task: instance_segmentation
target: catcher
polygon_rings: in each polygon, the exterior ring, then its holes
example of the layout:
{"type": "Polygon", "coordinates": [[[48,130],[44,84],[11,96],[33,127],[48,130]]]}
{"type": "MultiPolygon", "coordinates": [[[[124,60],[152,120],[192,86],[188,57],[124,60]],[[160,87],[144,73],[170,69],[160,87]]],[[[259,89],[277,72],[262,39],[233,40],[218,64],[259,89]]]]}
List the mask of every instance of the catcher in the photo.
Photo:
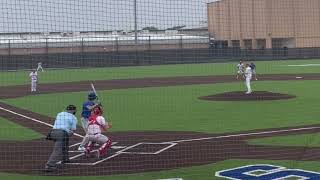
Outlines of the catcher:
{"type": "Polygon", "coordinates": [[[89,119],[88,127],[86,136],[84,138],[84,144],[86,144],[85,153],[87,157],[89,156],[91,152],[94,145],[92,142],[98,143],[100,146],[98,150],[97,155],[98,158],[105,155],[109,149],[110,149],[112,144],[112,140],[108,137],[101,133],[105,131],[112,127],[111,123],[106,122],[105,118],[102,116],[103,112],[101,106],[96,106],[98,107],[93,108],[91,115],[89,119]]]}

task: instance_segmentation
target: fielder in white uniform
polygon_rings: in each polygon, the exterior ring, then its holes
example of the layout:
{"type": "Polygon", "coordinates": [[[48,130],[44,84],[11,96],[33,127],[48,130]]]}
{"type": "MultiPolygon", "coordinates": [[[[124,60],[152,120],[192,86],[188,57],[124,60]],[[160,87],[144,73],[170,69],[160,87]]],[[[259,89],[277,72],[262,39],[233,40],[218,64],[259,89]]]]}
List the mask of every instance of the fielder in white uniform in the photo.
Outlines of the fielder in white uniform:
{"type": "Polygon", "coordinates": [[[251,87],[252,71],[252,70],[249,64],[246,64],[245,73],[245,82],[247,89],[246,95],[247,94],[251,94],[252,92],[251,87]]]}
{"type": "Polygon", "coordinates": [[[35,69],[33,70],[32,71],[29,75],[29,77],[31,81],[31,92],[36,92],[37,91],[36,87],[37,88],[38,75],[36,70],[35,69]]]}
{"type": "Polygon", "coordinates": [[[42,62],[38,62],[37,65],[37,71],[41,70],[43,73],[44,70],[42,66],[42,62]]]}
{"type": "Polygon", "coordinates": [[[111,128],[111,123],[106,122],[105,118],[102,116],[103,112],[101,107],[99,106],[98,106],[93,109],[92,114],[89,119],[88,130],[87,128],[87,133],[84,139],[84,144],[86,144],[86,148],[85,152],[86,156],[90,156],[89,155],[92,150],[94,143],[91,142],[93,142],[98,143],[100,146],[98,150],[97,156],[99,157],[105,155],[109,149],[110,149],[112,144],[112,140],[108,137],[102,134],[102,132],[107,130],[107,129],[111,128]]]}
{"type": "Polygon", "coordinates": [[[243,63],[241,60],[238,65],[237,63],[237,74],[236,79],[239,79],[239,75],[241,77],[243,77],[244,72],[244,68],[245,68],[243,63]]]}

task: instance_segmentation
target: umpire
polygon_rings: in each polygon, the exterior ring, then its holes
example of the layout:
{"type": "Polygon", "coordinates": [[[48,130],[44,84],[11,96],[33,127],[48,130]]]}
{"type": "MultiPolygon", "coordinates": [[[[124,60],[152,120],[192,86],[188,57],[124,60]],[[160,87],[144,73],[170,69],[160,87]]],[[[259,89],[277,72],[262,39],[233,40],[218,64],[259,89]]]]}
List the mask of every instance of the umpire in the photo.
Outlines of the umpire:
{"type": "Polygon", "coordinates": [[[51,154],[49,159],[46,164],[45,169],[48,172],[56,170],[56,166],[57,162],[61,161],[62,163],[66,163],[70,161],[68,153],[69,149],[69,138],[73,133],[76,129],[77,121],[77,119],[75,115],[76,111],[76,106],[72,105],[68,105],[66,109],[66,111],[58,113],[52,130],[51,130],[48,135],[46,139],[55,141],[55,143],[52,154],[51,154]]]}

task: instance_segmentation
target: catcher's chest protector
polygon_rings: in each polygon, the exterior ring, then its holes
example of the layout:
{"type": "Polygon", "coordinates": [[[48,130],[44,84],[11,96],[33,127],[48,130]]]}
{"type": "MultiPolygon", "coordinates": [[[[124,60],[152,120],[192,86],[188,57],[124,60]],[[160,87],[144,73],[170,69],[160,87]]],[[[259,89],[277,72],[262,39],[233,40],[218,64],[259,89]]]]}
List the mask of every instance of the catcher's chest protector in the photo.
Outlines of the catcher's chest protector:
{"type": "Polygon", "coordinates": [[[95,124],[100,126],[102,125],[97,122],[97,117],[99,116],[95,115],[93,115],[89,117],[89,125],[94,125],[95,124]]]}

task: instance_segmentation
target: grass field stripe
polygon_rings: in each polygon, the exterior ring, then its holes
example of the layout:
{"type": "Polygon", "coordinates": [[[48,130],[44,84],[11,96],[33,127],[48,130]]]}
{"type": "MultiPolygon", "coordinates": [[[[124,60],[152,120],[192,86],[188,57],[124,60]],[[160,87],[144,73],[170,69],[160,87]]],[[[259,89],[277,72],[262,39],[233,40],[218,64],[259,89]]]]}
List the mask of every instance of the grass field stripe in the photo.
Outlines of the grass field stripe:
{"type": "Polygon", "coordinates": [[[320,127],[308,127],[304,128],[297,128],[293,129],[279,130],[267,131],[251,133],[235,134],[231,135],[227,135],[211,137],[202,138],[190,139],[181,140],[165,142],[168,143],[179,143],[183,142],[200,141],[204,140],[219,139],[223,138],[240,137],[245,136],[258,135],[269,134],[276,133],[287,132],[298,131],[309,130],[316,129],[320,129],[320,127]]]}
{"type": "MultiPolygon", "coordinates": [[[[16,112],[10,110],[2,107],[0,107],[1,110],[8,112],[12,114],[18,115],[19,116],[33,121],[47,126],[52,127],[54,126],[48,123],[43,122],[34,118],[29,117],[16,112]]],[[[74,133],[74,135],[82,138],[85,136],[79,135],[81,134],[74,133]]]]}
{"type": "Polygon", "coordinates": [[[295,64],[297,65],[291,64],[293,65],[284,65],[282,66],[296,67],[301,67],[314,66],[320,66],[320,64],[295,64]]]}

